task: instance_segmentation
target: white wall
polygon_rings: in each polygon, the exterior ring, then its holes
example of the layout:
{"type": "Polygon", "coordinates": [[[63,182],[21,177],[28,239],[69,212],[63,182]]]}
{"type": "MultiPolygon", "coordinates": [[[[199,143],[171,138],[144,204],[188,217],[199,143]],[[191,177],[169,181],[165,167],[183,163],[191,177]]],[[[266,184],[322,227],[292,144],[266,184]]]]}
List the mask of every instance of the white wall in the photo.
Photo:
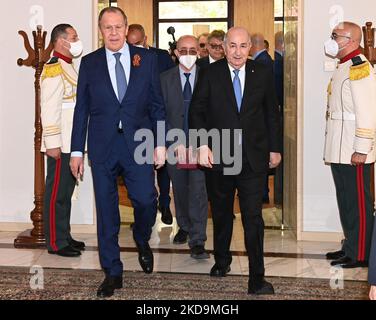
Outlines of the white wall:
{"type": "MultiPolygon", "coordinates": [[[[56,24],[65,22],[73,25],[76,29],[85,46],[85,54],[93,49],[92,37],[93,31],[92,15],[93,9],[91,0],[67,0],[63,2],[58,0],[18,0],[2,2],[2,16],[0,23],[0,75],[0,222],[30,222],[29,214],[33,207],[34,140],[34,90],[33,86],[34,76],[34,70],[30,68],[17,66],[16,62],[18,58],[26,58],[27,54],[24,48],[22,37],[18,35],[18,30],[23,30],[27,32],[32,42],[31,25],[42,24],[48,32],[48,41],[51,30],[56,24]]],[[[73,204],[72,223],[81,224],[93,224],[93,203],[91,175],[87,169],[86,180],[80,192],[81,198],[73,204]]]]}
{"type": "Polygon", "coordinates": [[[314,0],[306,0],[304,7],[304,133],[303,186],[303,231],[338,232],[342,231],[339,220],[334,185],[329,166],[324,165],[322,158],[324,141],[326,102],[326,91],[332,72],[324,72],[324,61],[331,59],[324,57],[323,42],[328,39],[331,33],[330,23],[334,23],[337,15],[342,16],[344,20],[354,21],[362,26],[368,21],[372,21],[376,26],[376,1],[372,0],[314,0]]]}

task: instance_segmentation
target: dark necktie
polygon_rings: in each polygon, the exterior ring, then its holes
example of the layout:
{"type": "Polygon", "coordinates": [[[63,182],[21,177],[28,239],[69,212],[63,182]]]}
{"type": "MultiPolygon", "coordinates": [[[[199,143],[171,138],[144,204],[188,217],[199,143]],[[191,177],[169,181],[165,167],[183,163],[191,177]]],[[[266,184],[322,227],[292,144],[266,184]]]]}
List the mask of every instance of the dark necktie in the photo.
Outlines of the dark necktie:
{"type": "Polygon", "coordinates": [[[187,141],[189,137],[189,135],[188,137],[189,131],[189,126],[188,119],[189,107],[191,102],[192,96],[192,88],[189,80],[191,73],[184,73],[184,75],[186,78],[186,80],[183,91],[184,105],[185,112],[184,121],[184,131],[186,135],[187,141]]]}

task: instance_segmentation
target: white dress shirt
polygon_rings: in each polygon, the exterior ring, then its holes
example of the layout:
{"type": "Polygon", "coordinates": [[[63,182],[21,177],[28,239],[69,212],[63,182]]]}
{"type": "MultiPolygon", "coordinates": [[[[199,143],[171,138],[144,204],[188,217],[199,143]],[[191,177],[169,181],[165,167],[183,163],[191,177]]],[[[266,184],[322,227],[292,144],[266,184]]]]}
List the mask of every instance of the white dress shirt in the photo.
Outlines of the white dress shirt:
{"type": "MultiPolygon", "coordinates": [[[[242,95],[244,95],[245,81],[246,75],[246,71],[245,69],[246,65],[244,64],[239,70],[239,76],[241,84],[242,91],[242,95]]],[[[235,73],[233,71],[236,69],[229,64],[228,65],[230,70],[232,82],[233,82],[235,77],[235,73]]]]}
{"type": "MultiPolygon", "coordinates": [[[[245,83],[246,73],[246,66],[245,64],[239,69],[239,77],[241,85],[242,92],[242,96],[244,96],[245,83]]],[[[228,65],[230,70],[232,82],[233,82],[235,77],[235,73],[233,71],[236,69],[229,64],[228,65]]],[[[240,146],[242,143],[242,134],[240,134],[238,138],[239,144],[240,146]]]]}
{"type": "MultiPolygon", "coordinates": [[[[106,48],[106,54],[108,69],[114,91],[117,97],[118,97],[117,83],[116,78],[116,73],[115,69],[116,63],[116,59],[114,55],[116,52],[114,52],[106,48]]],[[[121,53],[120,61],[124,69],[127,81],[127,84],[129,84],[130,73],[131,67],[130,55],[129,46],[126,42],[123,47],[117,52],[121,53]]]]}
{"type": "Polygon", "coordinates": [[[180,65],[179,67],[180,77],[181,79],[182,91],[184,91],[184,87],[186,83],[186,79],[187,80],[184,74],[185,73],[189,73],[191,74],[189,78],[190,83],[192,91],[193,92],[194,87],[195,83],[196,71],[196,65],[194,65],[191,71],[187,72],[182,69],[180,65]]]}
{"type": "Polygon", "coordinates": [[[209,55],[209,63],[211,64],[217,61],[215,60],[209,55]]]}

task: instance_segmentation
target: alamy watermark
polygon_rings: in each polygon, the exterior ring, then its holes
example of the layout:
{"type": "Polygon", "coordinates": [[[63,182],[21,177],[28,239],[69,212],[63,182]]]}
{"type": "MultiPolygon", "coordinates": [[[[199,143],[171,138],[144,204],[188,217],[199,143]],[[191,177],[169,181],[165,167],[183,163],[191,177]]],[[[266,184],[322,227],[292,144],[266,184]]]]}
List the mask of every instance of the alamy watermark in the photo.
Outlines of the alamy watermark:
{"type": "Polygon", "coordinates": [[[241,129],[212,129],[208,131],[204,129],[195,130],[189,129],[189,137],[187,137],[185,132],[180,129],[171,129],[166,132],[166,126],[164,121],[157,122],[157,132],[156,136],[151,129],[139,129],[135,134],[134,141],[141,142],[135,150],[134,155],[135,162],[140,165],[145,164],[154,164],[154,150],[156,146],[167,146],[167,164],[176,165],[178,160],[176,156],[176,151],[177,147],[182,145],[189,146],[193,153],[193,159],[195,159],[199,148],[198,141],[200,141],[200,146],[209,145],[213,154],[213,165],[224,164],[224,175],[238,175],[242,170],[242,140],[243,138],[241,129]]]}

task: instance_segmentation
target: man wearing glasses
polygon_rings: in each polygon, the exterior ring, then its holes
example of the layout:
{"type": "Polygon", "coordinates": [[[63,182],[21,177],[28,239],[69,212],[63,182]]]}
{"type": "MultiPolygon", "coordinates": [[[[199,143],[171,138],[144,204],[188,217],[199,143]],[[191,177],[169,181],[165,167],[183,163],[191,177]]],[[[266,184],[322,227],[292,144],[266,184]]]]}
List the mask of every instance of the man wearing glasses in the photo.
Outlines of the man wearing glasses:
{"type": "Polygon", "coordinates": [[[203,68],[219,60],[223,59],[225,55],[223,47],[223,43],[225,35],[225,32],[222,30],[215,30],[209,34],[208,38],[207,49],[209,53],[207,57],[199,59],[196,64],[201,68],[203,68]]]}
{"type": "Polygon", "coordinates": [[[376,102],[376,80],[373,68],[360,50],[360,44],[362,37],[362,32],[359,26],[350,22],[343,22],[334,28],[330,39],[325,42],[325,52],[329,56],[340,60],[328,87],[328,103],[326,117],[327,123],[324,156],[325,163],[330,164],[336,190],[340,218],[345,238],[341,250],[327,253],[327,259],[332,260],[331,265],[347,268],[367,267],[369,258],[372,234],[374,205],[372,199],[370,185],[370,177],[371,167],[375,160],[376,102]]]}
{"type": "MultiPolygon", "coordinates": [[[[172,180],[172,184],[176,211],[176,218],[180,229],[174,238],[174,244],[182,244],[186,243],[189,236],[189,246],[191,250],[191,257],[195,259],[208,259],[209,255],[205,249],[205,243],[207,239],[206,232],[208,213],[208,203],[204,172],[196,168],[181,167],[181,164],[186,163],[186,158],[188,145],[186,140],[186,144],[179,144],[175,151],[178,161],[178,165],[169,163],[167,166],[168,172],[172,180]]],[[[198,53],[198,40],[193,36],[187,35],[180,38],[177,43],[177,48],[175,54],[179,60],[179,66],[164,72],[161,76],[161,85],[166,108],[168,127],[171,129],[179,129],[184,130],[186,138],[188,135],[188,113],[193,92],[196,84],[199,67],[196,66],[196,62],[198,53]]]]}
{"type": "Polygon", "coordinates": [[[204,33],[200,35],[199,35],[198,39],[199,45],[199,56],[200,58],[204,58],[208,56],[209,54],[209,53],[207,49],[207,45],[209,33],[204,33]]]}

